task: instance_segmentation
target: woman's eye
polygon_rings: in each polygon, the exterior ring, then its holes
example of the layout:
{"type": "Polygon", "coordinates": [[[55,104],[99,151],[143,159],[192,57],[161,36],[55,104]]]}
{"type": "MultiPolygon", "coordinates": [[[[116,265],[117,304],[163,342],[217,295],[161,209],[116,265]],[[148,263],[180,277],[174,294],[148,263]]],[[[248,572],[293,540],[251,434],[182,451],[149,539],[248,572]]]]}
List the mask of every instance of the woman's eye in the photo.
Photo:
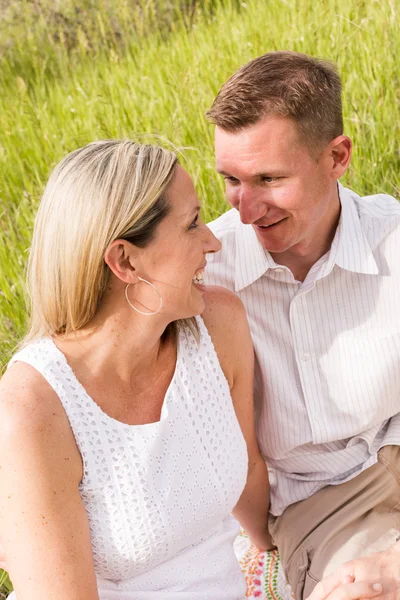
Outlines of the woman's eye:
{"type": "Polygon", "coordinates": [[[193,229],[197,227],[197,223],[199,216],[200,215],[196,215],[195,219],[193,221],[189,227],[189,229],[193,229]]]}

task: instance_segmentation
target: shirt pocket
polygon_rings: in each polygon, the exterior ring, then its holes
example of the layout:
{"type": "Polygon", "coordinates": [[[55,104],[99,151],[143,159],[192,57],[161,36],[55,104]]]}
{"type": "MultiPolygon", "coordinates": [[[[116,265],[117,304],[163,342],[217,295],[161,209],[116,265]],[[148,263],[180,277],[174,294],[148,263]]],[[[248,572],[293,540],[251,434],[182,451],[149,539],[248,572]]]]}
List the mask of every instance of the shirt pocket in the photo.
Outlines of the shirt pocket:
{"type": "Polygon", "coordinates": [[[339,336],[327,351],[321,357],[320,362],[322,386],[324,391],[322,412],[329,432],[337,439],[346,439],[377,426],[400,411],[400,333],[387,330],[372,330],[339,336]]]}

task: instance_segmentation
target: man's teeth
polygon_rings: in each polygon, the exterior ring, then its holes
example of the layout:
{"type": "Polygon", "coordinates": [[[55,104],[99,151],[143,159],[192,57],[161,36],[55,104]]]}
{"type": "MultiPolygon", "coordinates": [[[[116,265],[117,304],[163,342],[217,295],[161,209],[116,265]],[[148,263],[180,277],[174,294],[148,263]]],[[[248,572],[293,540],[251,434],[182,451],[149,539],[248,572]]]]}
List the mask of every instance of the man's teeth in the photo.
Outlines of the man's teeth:
{"type": "Polygon", "coordinates": [[[204,282],[204,271],[198,271],[193,278],[193,282],[199,284],[203,284],[204,282]]]}
{"type": "Polygon", "coordinates": [[[275,225],[279,223],[283,220],[285,219],[281,219],[273,223],[271,223],[267,225],[260,225],[260,227],[264,228],[268,228],[275,225]]]}

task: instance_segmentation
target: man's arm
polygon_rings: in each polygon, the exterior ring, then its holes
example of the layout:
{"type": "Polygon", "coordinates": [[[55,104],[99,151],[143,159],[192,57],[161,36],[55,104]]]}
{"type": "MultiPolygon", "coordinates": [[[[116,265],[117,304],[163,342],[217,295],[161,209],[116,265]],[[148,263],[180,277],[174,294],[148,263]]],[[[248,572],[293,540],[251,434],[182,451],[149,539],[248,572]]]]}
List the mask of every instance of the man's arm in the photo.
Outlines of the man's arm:
{"type": "Polygon", "coordinates": [[[332,574],[319,583],[307,600],[358,600],[375,597],[379,600],[400,600],[400,538],[396,544],[384,551],[344,563],[332,574]]]}

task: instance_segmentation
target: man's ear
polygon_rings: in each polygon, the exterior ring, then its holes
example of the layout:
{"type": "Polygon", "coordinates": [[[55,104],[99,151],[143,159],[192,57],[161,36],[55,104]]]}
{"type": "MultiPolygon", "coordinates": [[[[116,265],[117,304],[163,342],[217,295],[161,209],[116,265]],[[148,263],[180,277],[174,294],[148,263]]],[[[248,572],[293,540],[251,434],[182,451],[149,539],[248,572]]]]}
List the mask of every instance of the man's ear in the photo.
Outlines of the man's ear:
{"type": "Polygon", "coordinates": [[[126,283],[137,283],[138,279],[136,268],[138,259],[139,249],[128,241],[121,239],[116,239],[107,248],[104,256],[104,260],[110,269],[117,278],[126,283]]]}
{"type": "Polygon", "coordinates": [[[352,151],[352,143],[349,137],[342,135],[332,139],[329,145],[329,154],[332,161],[331,177],[338,180],[346,171],[350,162],[352,151]]]}

